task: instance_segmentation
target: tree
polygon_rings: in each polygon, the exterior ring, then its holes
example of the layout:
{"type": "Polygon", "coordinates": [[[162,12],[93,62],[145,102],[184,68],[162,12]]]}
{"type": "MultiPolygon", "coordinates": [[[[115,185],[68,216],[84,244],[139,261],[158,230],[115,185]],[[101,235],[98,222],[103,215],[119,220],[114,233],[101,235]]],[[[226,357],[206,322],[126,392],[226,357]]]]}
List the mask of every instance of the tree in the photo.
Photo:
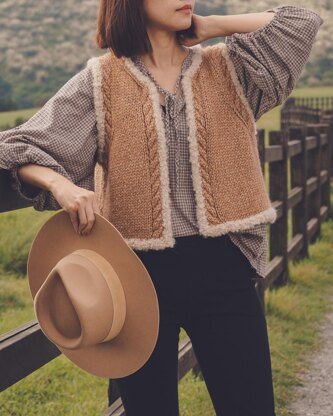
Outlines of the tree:
{"type": "Polygon", "coordinates": [[[15,109],[15,105],[13,102],[11,97],[12,89],[11,85],[2,78],[0,76],[0,111],[8,111],[14,109],[15,109]]]}

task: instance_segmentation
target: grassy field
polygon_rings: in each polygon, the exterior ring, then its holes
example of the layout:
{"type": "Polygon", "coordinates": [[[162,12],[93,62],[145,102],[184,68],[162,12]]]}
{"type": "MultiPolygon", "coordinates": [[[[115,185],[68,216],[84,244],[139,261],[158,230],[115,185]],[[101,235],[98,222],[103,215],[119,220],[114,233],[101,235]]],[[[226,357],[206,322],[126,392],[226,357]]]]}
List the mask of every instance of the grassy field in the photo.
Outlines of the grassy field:
{"type": "MultiPolygon", "coordinates": [[[[283,288],[266,291],[267,320],[272,358],[274,384],[278,416],[292,416],[285,408],[292,397],[292,387],[300,382],[299,374],[307,368],[307,359],[320,345],[316,333],[325,315],[332,306],[329,301],[333,288],[333,220],[322,223],[322,237],[318,242],[310,247],[310,258],[295,264],[290,263],[290,283],[283,288]]],[[[107,404],[107,380],[97,378],[86,373],[75,366],[64,356],[59,356],[39,370],[5,391],[0,396],[1,416],[27,416],[49,414],[54,416],[97,415],[102,413],[107,404]]],[[[26,276],[26,259],[31,242],[38,229],[54,212],[38,212],[29,207],[21,210],[0,215],[0,333],[4,333],[30,320],[35,319],[26,276]]],[[[179,383],[179,392],[181,416],[214,416],[214,411],[204,381],[189,374],[179,383]]],[[[257,128],[279,129],[279,107],[262,116],[257,128]]],[[[320,95],[333,94],[333,88],[322,90],[320,95]]],[[[300,95],[310,95],[314,91],[306,90],[300,95]]],[[[187,335],[182,328],[181,340],[187,335]]],[[[318,89],[314,95],[319,95],[318,89]]]]}
{"type": "Polygon", "coordinates": [[[301,88],[297,88],[292,92],[291,96],[300,97],[321,97],[332,96],[333,94],[333,88],[332,86],[328,86],[322,87],[321,85],[321,87],[301,88]]]}
{"type": "Polygon", "coordinates": [[[8,124],[12,126],[13,125],[14,125],[16,119],[21,118],[25,120],[26,120],[32,117],[40,108],[34,108],[30,109],[20,110],[15,111],[5,112],[0,112],[0,127],[8,124]]]}

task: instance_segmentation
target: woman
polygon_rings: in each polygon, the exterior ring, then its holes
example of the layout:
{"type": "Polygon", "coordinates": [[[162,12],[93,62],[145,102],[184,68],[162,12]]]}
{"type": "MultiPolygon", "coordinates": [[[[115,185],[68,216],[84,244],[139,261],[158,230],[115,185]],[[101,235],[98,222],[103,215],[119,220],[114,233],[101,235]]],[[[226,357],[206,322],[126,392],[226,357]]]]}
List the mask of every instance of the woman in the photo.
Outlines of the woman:
{"type": "Polygon", "coordinates": [[[177,369],[180,326],[184,328],[190,337],[216,413],[225,416],[274,416],[275,412],[269,345],[265,318],[252,280],[254,276],[265,277],[266,245],[266,225],[275,221],[276,213],[265,190],[256,143],[255,121],[263,114],[284,101],[291,92],[307,61],[318,30],[323,21],[319,15],[309,9],[285,5],[264,12],[229,16],[199,16],[194,14],[195,0],[123,0],[100,0],[97,41],[99,47],[110,49],[103,57],[90,59],[86,68],[67,82],[36,115],[23,125],[0,134],[0,167],[11,171],[15,189],[39,210],[64,208],[69,214],[75,230],[83,236],[88,234],[93,226],[95,212],[100,212],[116,226],[147,268],[157,291],[160,309],[160,331],[155,349],[146,364],[133,375],[116,380],[127,415],[179,415],[177,369]],[[202,48],[201,41],[227,35],[226,42],[202,48]],[[187,12],[179,9],[188,5],[187,12]]]}

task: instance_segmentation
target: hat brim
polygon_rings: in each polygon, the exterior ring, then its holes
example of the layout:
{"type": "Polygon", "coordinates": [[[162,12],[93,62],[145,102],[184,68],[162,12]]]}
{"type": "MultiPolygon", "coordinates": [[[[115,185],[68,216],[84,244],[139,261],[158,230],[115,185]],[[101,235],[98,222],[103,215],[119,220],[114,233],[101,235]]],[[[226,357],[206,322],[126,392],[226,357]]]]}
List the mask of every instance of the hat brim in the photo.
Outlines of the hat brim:
{"type": "Polygon", "coordinates": [[[58,349],[79,367],[94,375],[109,378],[118,378],[132,374],[144,365],[152,353],[157,341],[159,326],[159,308],[157,295],[149,273],[137,255],[127,244],[118,230],[102,216],[95,212],[95,222],[91,231],[87,236],[81,236],[75,232],[68,213],[62,210],[50,218],[40,229],[34,239],[30,248],[27,264],[28,281],[31,293],[33,299],[41,286],[52,269],[61,258],[78,249],[86,248],[94,250],[108,260],[117,273],[124,289],[126,301],[126,317],[123,327],[118,335],[113,340],[88,347],[77,349],[66,349],[57,345],[58,349]]]}

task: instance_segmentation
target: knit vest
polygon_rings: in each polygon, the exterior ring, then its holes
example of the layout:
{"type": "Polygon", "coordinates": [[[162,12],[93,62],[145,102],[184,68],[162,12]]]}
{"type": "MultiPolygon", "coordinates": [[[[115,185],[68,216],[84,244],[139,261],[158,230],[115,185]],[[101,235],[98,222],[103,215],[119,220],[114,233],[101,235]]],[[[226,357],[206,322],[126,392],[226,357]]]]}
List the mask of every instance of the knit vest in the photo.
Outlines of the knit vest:
{"type": "MultiPolygon", "coordinates": [[[[94,174],[95,190],[101,214],[115,226],[132,249],[142,250],[172,248],[176,242],[172,232],[166,134],[163,121],[158,90],[152,81],[142,73],[128,57],[117,58],[111,50],[102,56],[90,58],[87,64],[93,72],[94,96],[98,135],[97,161],[94,174]]],[[[255,120],[224,43],[220,43],[204,47],[200,44],[191,47],[194,51],[192,64],[184,73],[182,81],[189,132],[188,139],[199,234],[203,236],[215,236],[250,228],[260,223],[273,223],[277,217],[277,213],[270,200],[261,169],[257,144],[255,120]]]]}

